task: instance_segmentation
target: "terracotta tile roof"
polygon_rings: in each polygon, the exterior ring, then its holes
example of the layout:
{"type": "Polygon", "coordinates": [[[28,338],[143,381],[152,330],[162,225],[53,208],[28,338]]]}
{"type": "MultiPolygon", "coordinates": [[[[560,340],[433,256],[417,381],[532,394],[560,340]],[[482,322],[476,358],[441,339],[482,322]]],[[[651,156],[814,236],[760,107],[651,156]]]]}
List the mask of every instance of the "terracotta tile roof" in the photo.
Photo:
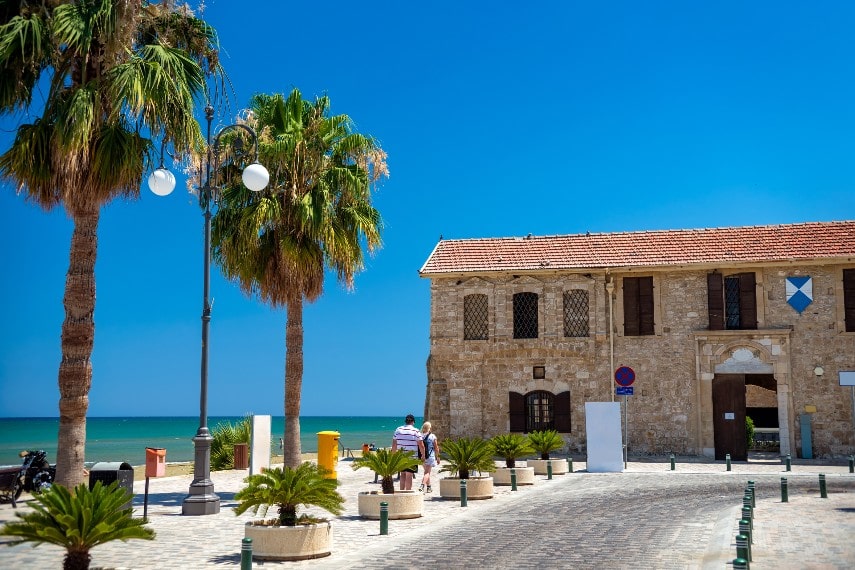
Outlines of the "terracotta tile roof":
{"type": "Polygon", "coordinates": [[[440,240],[420,271],[421,276],[450,273],[536,270],[587,269],[633,267],[661,267],[716,263],[729,264],[760,263],[781,261],[855,258],[855,221],[839,221],[776,225],[698,229],[578,234],[564,235],[440,240]]]}

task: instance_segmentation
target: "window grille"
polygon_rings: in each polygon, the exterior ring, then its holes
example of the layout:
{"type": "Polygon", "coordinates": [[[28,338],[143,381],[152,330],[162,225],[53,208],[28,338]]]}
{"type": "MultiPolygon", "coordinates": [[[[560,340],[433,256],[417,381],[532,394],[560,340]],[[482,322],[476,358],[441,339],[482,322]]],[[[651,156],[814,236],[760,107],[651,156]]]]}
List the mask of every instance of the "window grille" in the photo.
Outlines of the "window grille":
{"type": "Polygon", "coordinates": [[[538,338],[538,294],[529,292],[513,294],[514,338],[521,339],[534,338],[538,338]]]}
{"type": "Polygon", "coordinates": [[[488,340],[488,297],[484,294],[473,294],[464,296],[464,340],[488,340]]]}
{"type": "Polygon", "coordinates": [[[588,291],[579,289],[576,290],[564,291],[563,295],[564,323],[564,337],[587,337],[589,334],[589,300],[588,291]]]}
{"type": "Polygon", "coordinates": [[[554,429],[553,404],[553,394],[546,391],[534,391],[526,395],[526,432],[554,429]]]}
{"type": "Polygon", "coordinates": [[[727,329],[741,329],[740,292],[740,280],[739,276],[733,276],[724,278],[725,300],[725,320],[727,329]]]}

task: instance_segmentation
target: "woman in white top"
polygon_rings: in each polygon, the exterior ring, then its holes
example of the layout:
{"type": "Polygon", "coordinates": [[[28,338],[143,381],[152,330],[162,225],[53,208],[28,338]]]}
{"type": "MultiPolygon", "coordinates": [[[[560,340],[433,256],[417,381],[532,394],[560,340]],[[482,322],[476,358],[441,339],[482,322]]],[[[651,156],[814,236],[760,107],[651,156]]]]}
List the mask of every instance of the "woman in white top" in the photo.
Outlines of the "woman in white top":
{"type": "Polygon", "coordinates": [[[424,445],[425,454],[424,461],[424,468],[425,472],[419,490],[424,492],[426,486],[426,493],[432,493],[431,480],[431,472],[433,467],[440,465],[440,449],[437,438],[431,431],[431,422],[424,422],[421,431],[422,441],[424,445]]]}

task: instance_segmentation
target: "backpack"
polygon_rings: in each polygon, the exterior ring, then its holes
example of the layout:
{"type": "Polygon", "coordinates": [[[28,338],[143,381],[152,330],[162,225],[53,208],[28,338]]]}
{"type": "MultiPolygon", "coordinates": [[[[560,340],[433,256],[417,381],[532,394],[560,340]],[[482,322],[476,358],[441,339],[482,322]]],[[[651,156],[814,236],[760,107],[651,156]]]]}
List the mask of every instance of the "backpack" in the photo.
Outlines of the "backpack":
{"type": "Polygon", "coordinates": [[[428,458],[432,455],[433,451],[433,446],[430,439],[429,439],[432,434],[433,433],[429,432],[423,437],[423,441],[425,449],[425,455],[424,459],[428,458]]]}

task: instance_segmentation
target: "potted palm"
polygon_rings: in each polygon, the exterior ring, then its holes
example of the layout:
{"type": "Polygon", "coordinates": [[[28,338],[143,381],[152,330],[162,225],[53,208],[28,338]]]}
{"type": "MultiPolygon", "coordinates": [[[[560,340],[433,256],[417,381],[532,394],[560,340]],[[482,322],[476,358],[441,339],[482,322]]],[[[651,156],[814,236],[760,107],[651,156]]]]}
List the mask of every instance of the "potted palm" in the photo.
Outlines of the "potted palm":
{"type": "Polygon", "coordinates": [[[460,480],[467,480],[467,499],[488,499],[493,497],[493,480],[490,475],[473,477],[472,472],[485,473],[492,473],[495,469],[495,464],[493,460],[493,449],[489,442],[481,438],[467,438],[463,437],[455,440],[447,440],[442,447],[443,468],[439,472],[448,472],[454,475],[440,479],[440,495],[444,498],[460,498],[460,480]]]}
{"type": "Polygon", "coordinates": [[[132,508],[124,508],[130,499],[130,493],[115,482],[106,487],[98,480],[91,490],[84,484],[79,484],[72,493],[62,485],[55,484],[48,490],[33,496],[32,511],[24,514],[16,512],[19,522],[10,522],[0,527],[0,535],[20,538],[22,542],[32,542],[36,546],[43,544],[52,544],[65,548],[66,552],[63,562],[64,570],[88,570],[91,560],[90,549],[110,541],[135,539],[152,540],[155,536],[154,531],[146,527],[144,519],[132,517],[132,508]]]}
{"type": "Polygon", "coordinates": [[[248,521],[245,526],[245,537],[252,539],[254,560],[301,560],[329,556],[333,528],[328,520],[304,514],[297,517],[298,506],[315,506],[337,515],[341,513],[344,499],[337,491],[338,479],[324,478],[328,471],[306,461],[296,468],[289,467],[269,469],[246,478],[247,485],[234,496],[239,503],[235,510],[237,516],[251,509],[254,515],[265,517],[270,506],[278,507],[278,518],[248,521]]]}
{"type": "Polygon", "coordinates": [[[551,464],[553,474],[564,474],[568,472],[568,466],[566,461],[562,460],[551,460],[549,454],[551,452],[562,448],[565,444],[563,439],[556,430],[544,430],[540,431],[533,431],[528,436],[529,443],[533,450],[540,455],[540,459],[527,461],[527,465],[533,467],[535,474],[545,475],[549,472],[547,466],[551,464]]]}
{"type": "Polygon", "coordinates": [[[494,456],[502,457],[505,461],[505,466],[497,469],[493,475],[494,483],[498,485],[512,485],[511,469],[515,470],[517,485],[532,485],[535,481],[533,468],[528,466],[516,466],[516,459],[531,454],[535,451],[530,447],[528,439],[521,434],[510,433],[494,436],[490,441],[494,456]]]}
{"type": "Polygon", "coordinates": [[[416,491],[395,491],[393,479],[394,475],[406,469],[411,469],[418,466],[420,462],[410,451],[399,449],[394,452],[386,449],[364,452],[362,456],[354,459],[352,469],[367,468],[375,472],[381,479],[381,491],[370,491],[360,492],[358,496],[358,510],[360,517],[368,519],[380,519],[380,502],[387,502],[389,519],[404,519],[421,517],[423,513],[423,493],[416,491]]]}

